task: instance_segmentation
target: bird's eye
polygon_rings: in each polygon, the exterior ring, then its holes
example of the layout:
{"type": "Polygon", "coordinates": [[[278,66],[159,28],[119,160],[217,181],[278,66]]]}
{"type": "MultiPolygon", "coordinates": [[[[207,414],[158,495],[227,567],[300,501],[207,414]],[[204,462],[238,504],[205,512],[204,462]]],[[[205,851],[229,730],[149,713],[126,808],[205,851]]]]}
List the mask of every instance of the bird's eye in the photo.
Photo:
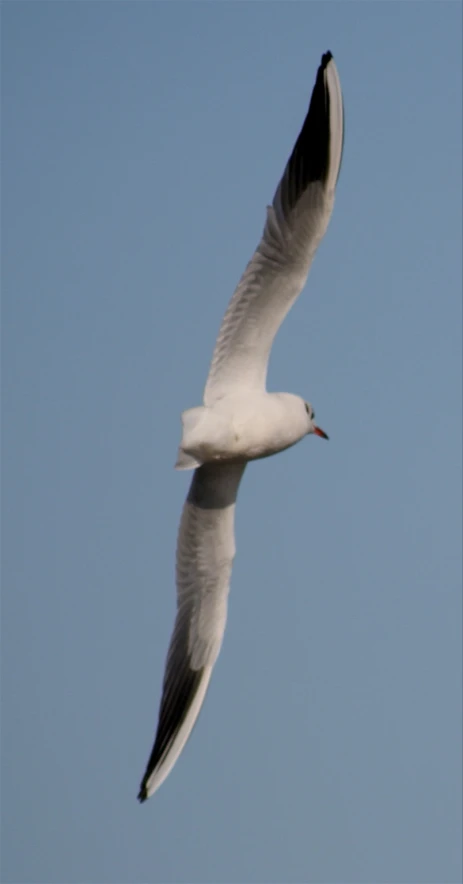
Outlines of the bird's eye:
{"type": "Polygon", "coordinates": [[[313,410],[310,405],[306,402],[305,403],[305,408],[307,413],[311,420],[312,419],[313,419],[315,415],[313,410]]]}

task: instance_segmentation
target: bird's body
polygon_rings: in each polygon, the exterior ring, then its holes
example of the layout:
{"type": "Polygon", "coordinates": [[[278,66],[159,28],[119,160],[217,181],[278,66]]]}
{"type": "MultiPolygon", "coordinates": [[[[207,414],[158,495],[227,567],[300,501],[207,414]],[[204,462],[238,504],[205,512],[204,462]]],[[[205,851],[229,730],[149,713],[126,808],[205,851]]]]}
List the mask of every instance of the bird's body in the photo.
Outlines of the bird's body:
{"type": "Polygon", "coordinates": [[[158,788],[173,767],[190,734],[201,708],[224,635],[232,564],[235,552],[234,515],[237,492],[247,462],[280,452],[312,433],[328,438],[315,424],[312,407],[300,397],[287,393],[267,393],[266,378],[269,355],[276,332],[304,286],[314,253],[326,230],[332,210],[343,145],[343,109],[339,78],[330,52],[322,58],[306,119],[268,212],[263,236],[232,298],[219,331],[202,405],[182,413],[183,433],[176,465],[178,469],[196,469],[183,510],[178,534],[176,572],[177,592],[177,614],[168,654],[155,741],[138,796],[143,802],[158,788]]]}
{"type": "Polygon", "coordinates": [[[184,430],[176,468],[183,468],[185,456],[194,458],[196,465],[211,462],[245,462],[269,456],[292,446],[308,433],[308,414],[303,400],[298,396],[286,393],[256,392],[248,396],[230,395],[210,406],[202,406],[183,412],[182,419],[184,430]]]}

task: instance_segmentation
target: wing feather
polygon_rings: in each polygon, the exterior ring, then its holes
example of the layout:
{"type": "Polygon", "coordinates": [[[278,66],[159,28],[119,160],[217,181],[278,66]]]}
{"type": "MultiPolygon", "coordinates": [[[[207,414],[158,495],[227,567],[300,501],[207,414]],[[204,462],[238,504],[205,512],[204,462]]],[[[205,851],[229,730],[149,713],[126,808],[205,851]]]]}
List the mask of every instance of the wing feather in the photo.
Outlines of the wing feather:
{"type": "Polygon", "coordinates": [[[204,465],[195,471],[181,518],[177,548],[177,615],[167,657],[158,724],[153,747],[141,784],[138,799],[143,802],[160,786],[176,762],[191,733],[204,700],[214,664],[219,653],[225,629],[231,570],[235,552],[234,535],[234,512],[238,487],[245,468],[244,464],[223,465],[204,465]]]}
{"type": "Polygon", "coordinates": [[[343,105],[339,79],[332,55],[328,52],[322,57],[306,118],[268,212],[262,238],[232,298],[220,328],[204,393],[204,404],[208,405],[242,387],[259,390],[265,389],[268,361],[272,344],[279,327],[304,286],[315,251],[327,228],[334,202],[334,191],[340,168],[343,143],[343,105]]]}

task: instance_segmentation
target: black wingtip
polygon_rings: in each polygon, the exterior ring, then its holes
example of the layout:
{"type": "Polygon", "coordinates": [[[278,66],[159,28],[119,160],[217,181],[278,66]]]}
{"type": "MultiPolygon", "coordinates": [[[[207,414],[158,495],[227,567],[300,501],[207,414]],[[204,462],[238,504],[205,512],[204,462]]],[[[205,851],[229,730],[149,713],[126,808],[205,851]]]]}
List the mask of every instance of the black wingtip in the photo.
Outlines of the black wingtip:
{"type": "Polygon", "coordinates": [[[142,804],[143,803],[147,800],[148,796],[146,786],[142,784],[142,785],[139,792],[137,796],[137,800],[142,804]]]}
{"type": "MultiPolygon", "coordinates": [[[[185,658],[175,672],[175,679],[171,675],[168,656],[168,664],[163,689],[158,725],[153,748],[139,789],[138,800],[143,804],[150,796],[148,790],[148,784],[153,774],[164,761],[187,715],[196,694],[205,671],[204,669],[194,670],[190,668],[189,658],[185,658]]],[[[187,645],[187,636],[181,631],[175,631],[169,654],[176,650],[177,644],[181,648],[187,645]]],[[[195,470],[197,475],[201,470],[195,470]]],[[[163,778],[158,783],[162,782],[163,778]]]]}
{"type": "Polygon", "coordinates": [[[321,66],[322,70],[326,69],[326,68],[329,63],[333,58],[332,52],[328,50],[328,51],[323,54],[322,57],[321,62],[321,66]]]}
{"type": "Polygon", "coordinates": [[[282,206],[285,213],[291,212],[310,183],[319,182],[325,185],[330,168],[330,98],[330,94],[325,75],[326,69],[333,58],[332,52],[327,51],[322,56],[314,84],[306,117],[285,170],[284,179],[285,185],[282,189],[282,206]]]}

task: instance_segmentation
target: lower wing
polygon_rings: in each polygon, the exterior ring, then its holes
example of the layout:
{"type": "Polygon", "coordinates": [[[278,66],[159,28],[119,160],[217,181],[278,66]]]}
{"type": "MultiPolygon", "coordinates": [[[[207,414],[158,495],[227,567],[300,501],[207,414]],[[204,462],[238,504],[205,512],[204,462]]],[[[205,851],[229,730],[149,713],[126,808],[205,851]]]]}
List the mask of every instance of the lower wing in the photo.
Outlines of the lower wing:
{"type": "Polygon", "coordinates": [[[182,751],[192,731],[205,697],[214,665],[221,647],[226,622],[231,570],[235,552],[234,535],[234,515],[237,491],[245,468],[244,464],[208,464],[195,471],[181,519],[177,547],[177,615],[167,657],[157,729],[153,748],[141,784],[138,798],[142,802],[152,795],[168,775],[182,751]]]}

